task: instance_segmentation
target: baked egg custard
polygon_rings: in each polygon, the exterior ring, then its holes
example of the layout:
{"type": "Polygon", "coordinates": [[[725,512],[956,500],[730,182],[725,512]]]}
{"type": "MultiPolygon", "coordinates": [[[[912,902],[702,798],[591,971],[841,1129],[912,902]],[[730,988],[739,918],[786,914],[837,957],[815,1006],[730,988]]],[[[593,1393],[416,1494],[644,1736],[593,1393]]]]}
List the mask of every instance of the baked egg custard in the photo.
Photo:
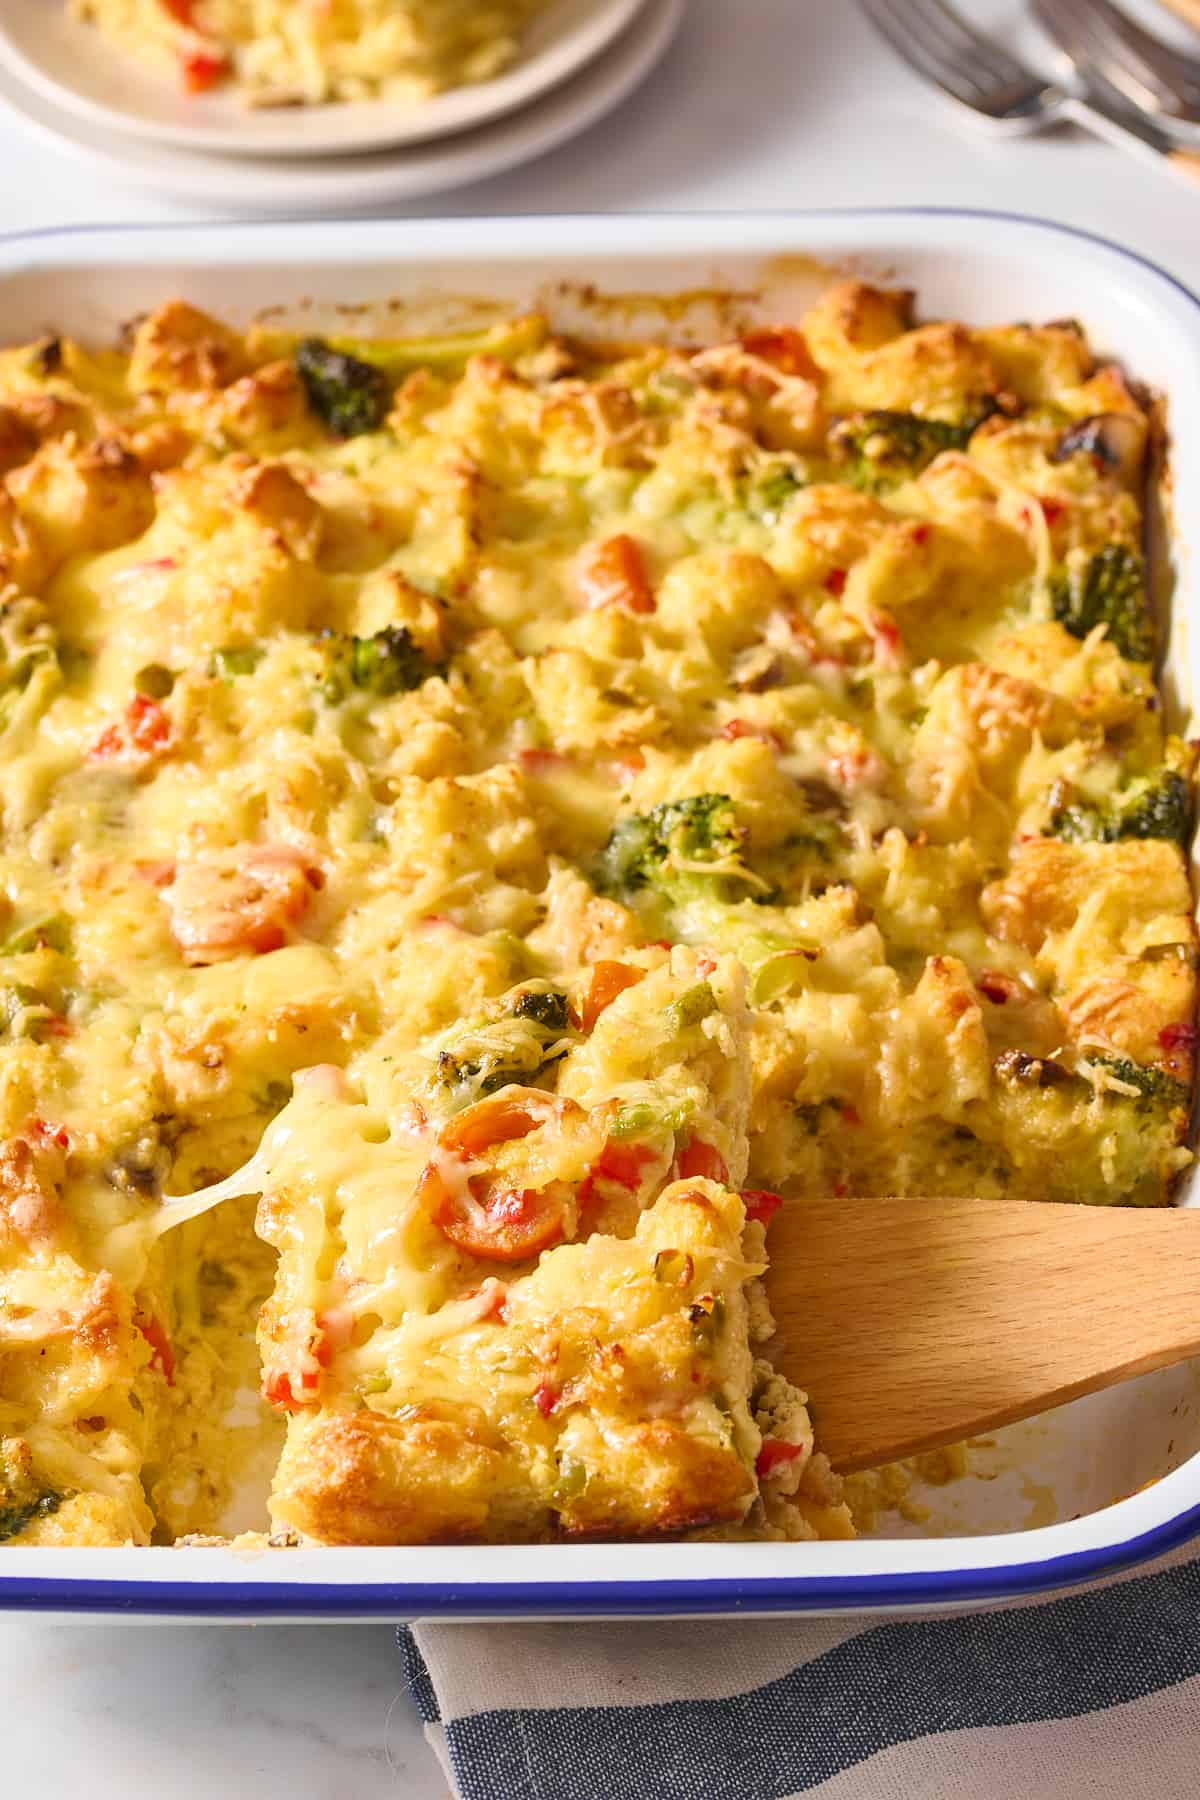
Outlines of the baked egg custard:
{"type": "Polygon", "coordinates": [[[112,350],[54,337],[0,351],[0,1539],[11,1544],[168,1543],[246,1529],[283,1543],[371,1544],[696,1534],[798,1539],[851,1534],[851,1497],[815,1447],[804,1396],[773,1370],[763,1275],[772,1213],[815,1194],[943,1193],[1101,1204],[1163,1205],[1182,1166],[1193,1073],[1196,944],[1187,872],[1194,752],[1162,724],[1140,511],[1154,409],[1072,322],[982,328],[914,321],[912,296],[851,281],[830,288],[806,317],[701,348],[563,339],[532,314],[460,335],[364,339],[233,328],[177,299],[137,322],[112,350]],[[238,1498],[269,1482],[270,1518],[238,1498]]]}

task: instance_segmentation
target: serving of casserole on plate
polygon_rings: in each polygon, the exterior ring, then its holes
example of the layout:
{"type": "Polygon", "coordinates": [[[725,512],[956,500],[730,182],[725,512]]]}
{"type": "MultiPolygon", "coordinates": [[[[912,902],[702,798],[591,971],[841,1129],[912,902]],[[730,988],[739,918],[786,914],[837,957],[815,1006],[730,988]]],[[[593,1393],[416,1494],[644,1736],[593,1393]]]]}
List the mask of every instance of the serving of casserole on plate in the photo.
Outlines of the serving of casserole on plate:
{"type": "Polygon", "coordinates": [[[251,105],[292,105],[374,96],[418,102],[450,88],[489,80],[510,65],[518,55],[522,33],[544,0],[419,0],[334,0],[334,4],[312,4],[305,0],[175,0],[70,0],[71,12],[151,68],[172,70],[192,93],[230,82],[251,105]]]}
{"type": "MultiPolygon", "coordinates": [[[[686,286],[677,262],[595,279],[605,298],[553,286],[545,258],[456,270],[458,293],[492,291],[495,303],[420,299],[420,270],[347,265],[306,308],[264,309],[272,258],[235,321],[213,306],[214,279],[156,268],[122,342],[104,329],[105,283],[53,331],[21,332],[33,289],[14,272],[0,379],[4,636],[3,1249],[0,1264],[0,1522],[8,1547],[178,1545],[171,1562],[252,1554],[341,1583],[338,1546],[501,1544],[692,1538],[645,1551],[696,1558],[849,1556],[882,1491],[831,1475],[801,1395],[772,1371],[763,1275],[772,1213],[813,1193],[968,1193],[1107,1204],[1164,1204],[1188,1162],[1196,946],[1186,864],[1193,757],[1157,692],[1142,499],[1161,424],[1128,347],[1066,315],[1052,281],[1038,323],[968,322],[895,277],[793,264],[655,309],[644,289],[686,286]],[[271,1495],[230,1551],[198,1547],[229,1532],[238,1493],[265,1470],[271,1495]],[[414,285],[390,312],[331,310],[414,285]]],[[[296,275],[275,255],[278,299],[293,300],[296,275]]]]}
{"type": "MultiPolygon", "coordinates": [[[[124,168],[147,169],[187,192],[198,178],[213,190],[241,159],[233,202],[279,209],[282,183],[306,161],[308,184],[367,180],[371,167],[349,168],[350,161],[386,152],[394,180],[417,182],[444,137],[446,160],[499,155],[496,134],[550,130],[564,104],[584,113],[597,85],[619,85],[619,71],[650,54],[651,39],[670,36],[662,5],[636,0],[499,0],[483,6],[458,0],[337,0],[337,4],[248,4],[241,0],[79,0],[10,0],[0,19],[0,58],[8,96],[29,116],[74,140],[93,131],[124,168]],[[217,161],[217,167],[185,174],[179,150],[217,161]]],[[[358,205],[341,191],[337,206],[358,205]]]]}

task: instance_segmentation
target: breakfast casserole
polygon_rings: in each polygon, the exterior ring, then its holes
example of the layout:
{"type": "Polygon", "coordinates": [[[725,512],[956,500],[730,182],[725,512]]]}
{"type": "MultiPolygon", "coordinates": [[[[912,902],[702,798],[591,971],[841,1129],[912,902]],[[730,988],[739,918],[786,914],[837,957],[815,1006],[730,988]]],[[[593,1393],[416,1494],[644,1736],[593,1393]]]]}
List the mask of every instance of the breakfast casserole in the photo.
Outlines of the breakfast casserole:
{"type": "Polygon", "coordinates": [[[440,92],[494,78],[516,60],[525,28],[548,0],[69,0],[73,15],[96,26],[114,45],[153,68],[174,72],[189,93],[229,87],[251,106],[276,107],[378,99],[417,104],[440,92]]]}
{"type": "Polygon", "coordinates": [[[830,288],[806,317],[702,347],[559,337],[535,314],[444,337],[303,336],[267,319],[244,334],[176,299],[133,324],[119,349],[46,337],[0,355],[0,1539],[29,1544],[169,1543],[253,1526],[279,1543],[375,1544],[664,1534],[798,1539],[851,1534],[849,1495],[814,1444],[804,1396],[773,1370],[764,1274],[772,1213],[809,1195],[948,1194],[1163,1205],[1182,1166],[1193,1068],[1196,949],[1186,864],[1194,751],[1163,731],[1140,516],[1153,409],[1072,321],[984,328],[914,321],[911,295],[850,281],[830,288]],[[270,1485],[270,1513],[229,1524],[253,1484],[270,1485]]]}

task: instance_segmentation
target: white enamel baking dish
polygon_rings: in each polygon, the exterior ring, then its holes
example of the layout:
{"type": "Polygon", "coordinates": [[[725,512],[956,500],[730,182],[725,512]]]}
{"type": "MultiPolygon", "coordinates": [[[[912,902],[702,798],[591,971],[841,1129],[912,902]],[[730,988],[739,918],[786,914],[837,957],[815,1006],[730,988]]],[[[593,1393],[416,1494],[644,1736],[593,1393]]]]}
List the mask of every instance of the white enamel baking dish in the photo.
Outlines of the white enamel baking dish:
{"type": "MultiPolygon", "coordinates": [[[[719,308],[704,300],[670,314],[673,330],[709,332],[747,316],[794,317],[834,267],[889,277],[917,289],[922,313],[986,321],[1080,317],[1095,343],[1168,396],[1171,456],[1165,501],[1176,527],[1166,551],[1175,575],[1165,682],[1176,725],[1188,719],[1200,672],[1191,623],[1200,613],[1200,301],[1162,270],[1106,241],[1031,218],[907,208],[743,217],[537,218],[435,222],[158,227],[31,234],[0,243],[0,343],[54,328],[109,339],[122,321],[176,292],[240,319],[279,304],[321,322],[321,309],[351,302],[419,325],[423,314],[477,316],[482,301],[543,305],[578,322],[581,284],[637,296],[719,290],[733,296],[719,308]]],[[[218,1548],[0,1551],[0,1607],[57,1615],[256,1620],[859,1612],[965,1607],[1064,1585],[1132,1566],[1200,1534],[1200,1365],[1182,1365],[1002,1433],[975,1460],[982,1473],[925,1494],[929,1519],[848,1543],[781,1545],[664,1544],[239,1551],[218,1548]]]]}

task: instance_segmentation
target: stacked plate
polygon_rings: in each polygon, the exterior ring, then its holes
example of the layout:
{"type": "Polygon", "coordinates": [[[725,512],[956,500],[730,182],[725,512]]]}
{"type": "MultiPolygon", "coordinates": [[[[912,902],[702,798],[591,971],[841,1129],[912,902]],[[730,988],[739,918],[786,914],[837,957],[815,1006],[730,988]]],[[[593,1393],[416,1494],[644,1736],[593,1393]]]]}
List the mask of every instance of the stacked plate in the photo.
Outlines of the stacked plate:
{"type": "Polygon", "coordinates": [[[519,62],[488,82],[451,90],[413,107],[375,101],[253,111],[224,91],[190,96],[110,48],[93,29],[72,19],[62,0],[5,0],[0,13],[0,100],[28,130],[94,167],[107,164],[128,181],[220,207],[280,214],[345,212],[420,196],[498,173],[554,147],[612,110],[650,71],[666,50],[682,17],[685,0],[554,0],[529,28],[519,62]]]}

